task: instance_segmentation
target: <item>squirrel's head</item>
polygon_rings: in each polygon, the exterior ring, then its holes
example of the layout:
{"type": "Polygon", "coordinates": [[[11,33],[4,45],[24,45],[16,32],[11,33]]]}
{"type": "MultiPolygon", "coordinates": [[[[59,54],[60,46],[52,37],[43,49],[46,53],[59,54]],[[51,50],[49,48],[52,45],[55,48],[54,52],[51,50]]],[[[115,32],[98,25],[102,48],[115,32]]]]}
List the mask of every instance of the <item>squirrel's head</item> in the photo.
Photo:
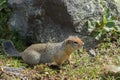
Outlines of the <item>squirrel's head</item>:
{"type": "Polygon", "coordinates": [[[66,46],[67,46],[72,49],[76,50],[80,48],[80,47],[84,45],[84,42],[77,36],[69,36],[66,40],[66,46]]]}

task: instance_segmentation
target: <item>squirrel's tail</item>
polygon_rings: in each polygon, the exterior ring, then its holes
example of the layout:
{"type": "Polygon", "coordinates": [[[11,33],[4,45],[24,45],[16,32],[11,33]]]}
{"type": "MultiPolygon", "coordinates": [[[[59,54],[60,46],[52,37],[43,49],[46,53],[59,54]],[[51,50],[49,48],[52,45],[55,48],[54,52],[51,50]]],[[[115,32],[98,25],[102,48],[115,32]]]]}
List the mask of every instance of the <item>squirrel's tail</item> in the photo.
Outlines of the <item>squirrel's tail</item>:
{"type": "Polygon", "coordinates": [[[20,57],[20,52],[18,52],[15,48],[14,43],[13,45],[12,41],[4,41],[2,44],[3,49],[4,51],[7,55],[7,56],[20,57]]]}

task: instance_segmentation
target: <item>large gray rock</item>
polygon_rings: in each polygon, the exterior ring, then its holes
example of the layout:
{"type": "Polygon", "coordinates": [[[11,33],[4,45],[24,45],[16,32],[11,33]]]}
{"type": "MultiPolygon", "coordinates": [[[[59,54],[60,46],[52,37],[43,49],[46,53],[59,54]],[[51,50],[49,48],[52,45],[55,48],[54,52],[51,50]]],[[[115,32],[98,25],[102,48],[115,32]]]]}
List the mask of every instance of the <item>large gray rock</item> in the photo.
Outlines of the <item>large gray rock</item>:
{"type": "Polygon", "coordinates": [[[54,0],[50,1],[52,0],[47,0],[46,3],[45,8],[46,6],[45,10],[46,8],[46,12],[50,17],[53,21],[64,26],[66,26],[64,25],[68,26],[74,30],[75,28],[75,31],[81,33],[79,34],[88,35],[88,33],[87,32],[83,32],[87,30],[87,28],[88,27],[84,26],[87,20],[92,18],[99,17],[101,14],[103,12],[101,7],[100,6],[99,2],[98,2],[94,0],[54,0]]]}
{"type": "Polygon", "coordinates": [[[11,30],[18,30],[18,31],[22,36],[26,37],[28,43],[47,42],[56,42],[64,40],[64,39],[70,35],[77,35],[81,37],[84,41],[85,43],[85,47],[88,49],[93,48],[91,47],[95,46],[95,40],[90,36],[87,30],[88,29],[86,25],[87,20],[92,19],[97,20],[103,13],[105,8],[107,7],[111,9],[113,8],[113,5],[117,8],[114,9],[114,13],[117,14],[117,12],[120,12],[120,8],[119,6],[120,4],[114,4],[117,1],[119,2],[119,0],[113,0],[114,1],[109,0],[105,1],[95,0],[8,0],[8,4],[11,9],[12,9],[12,13],[9,20],[9,26],[11,30]]]}
{"type": "Polygon", "coordinates": [[[120,0],[107,0],[107,9],[108,7],[111,11],[112,16],[113,15],[117,15],[120,20],[120,0]]]}

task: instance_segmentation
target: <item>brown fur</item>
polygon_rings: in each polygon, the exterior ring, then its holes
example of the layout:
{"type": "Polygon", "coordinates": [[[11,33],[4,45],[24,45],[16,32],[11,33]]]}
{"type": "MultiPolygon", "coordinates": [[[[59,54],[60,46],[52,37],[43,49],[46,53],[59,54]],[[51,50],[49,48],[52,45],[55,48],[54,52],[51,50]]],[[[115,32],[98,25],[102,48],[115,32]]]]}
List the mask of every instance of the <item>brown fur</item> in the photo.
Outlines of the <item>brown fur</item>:
{"type": "Polygon", "coordinates": [[[34,44],[27,48],[21,55],[24,61],[29,64],[33,64],[44,63],[49,63],[54,62],[58,64],[59,65],[61,65],[65,60],[69,60],[71,53],[76,50],[80,48],[83,44],[82,40],[76,36],[70,36],[70,37],[63,41],[64,42],[56,43],[50,43],[38,44],[34,44]],[[73,43],[75,42],[77,42],[75,45],[74,49],[73,47],[71,46],[75,44],[73,43]],[[76,45],[77,43],[79,44],[77,45],[76,45]]]}
{"type": "Polygon", "coordinates": [[[41,63],[52,63],[54,62],[58,65],[62,65],[64,62],[65,61],[67,60],[70,61],[70,57],[71,53],[78,49],[84,44],[83,42],[79,37],[75,36],[71,36],[69,37],[63,41],[58,43],[46,43],[34,44],[30,46],[21,53],[20,54],[20,55],[24,61],[25,62],[29,64],[33,65],[41,63]]]}

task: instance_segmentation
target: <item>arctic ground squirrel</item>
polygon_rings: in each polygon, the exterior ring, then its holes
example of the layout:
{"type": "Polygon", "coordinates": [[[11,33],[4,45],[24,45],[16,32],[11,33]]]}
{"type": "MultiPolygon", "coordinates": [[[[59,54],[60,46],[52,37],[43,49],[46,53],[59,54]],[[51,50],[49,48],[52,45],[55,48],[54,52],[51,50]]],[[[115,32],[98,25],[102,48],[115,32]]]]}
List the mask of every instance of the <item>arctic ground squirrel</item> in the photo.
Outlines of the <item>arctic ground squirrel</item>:
{"type": "Polygon", "coordinates": [[[43,43],[33,44],[26,49],[22,52],[18,52],[15,48],[12,42],[13,41],[6,41],[2,43],[3,48],[4,52],[8,55],[7,56],[21,57],[24,61],[26,63],[32,65],[34,65],[42,63],[53,63],[53,62],[57,64],[59,66],[61,66],[67,59],[70,63],[70,56],[74,51],[79,49],[80,47],[84,45],[84,43],[79,37],[75,36],[69,36],[68,38],[61,42],[55,43],[43,43]]]}

